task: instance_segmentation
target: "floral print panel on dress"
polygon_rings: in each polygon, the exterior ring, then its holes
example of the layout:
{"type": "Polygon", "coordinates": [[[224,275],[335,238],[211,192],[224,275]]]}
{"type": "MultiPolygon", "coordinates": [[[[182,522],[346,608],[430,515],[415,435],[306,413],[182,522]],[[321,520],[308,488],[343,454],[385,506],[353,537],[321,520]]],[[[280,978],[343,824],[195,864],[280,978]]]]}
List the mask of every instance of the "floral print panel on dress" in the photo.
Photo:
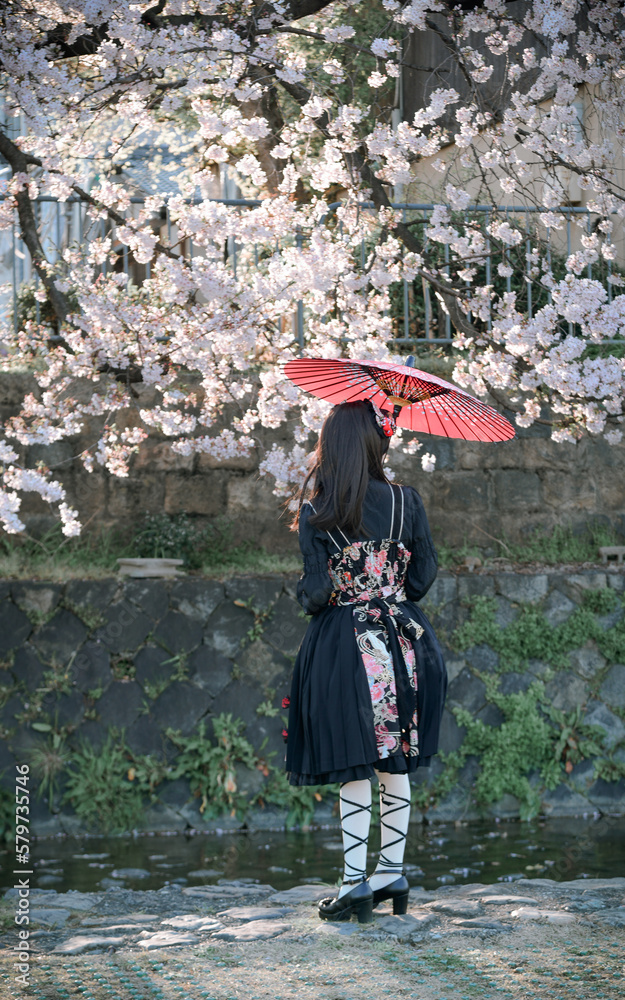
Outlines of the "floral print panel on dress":
{"type": "Polygon", "coordinates": [[[403,661],[396,669],[406,671],[415,706],[417,686],[416,661],[413,644],[423,633],[423,629],[401,605],[407,600],[403,587],[411,552],[400,542],[384,540],[377,543],[373,541],[353,542],[329,558],[329,571],[335,589],[330,600],[331,605],[353,605],[355,638],[369,685],[378,755],[380,759],[395,755],[417,756],[419,752],[417,726],[418,722],[416,708],[407,731],[402,731],[399,719],[396,675],[388,629],[395,629],[403,661]]]}

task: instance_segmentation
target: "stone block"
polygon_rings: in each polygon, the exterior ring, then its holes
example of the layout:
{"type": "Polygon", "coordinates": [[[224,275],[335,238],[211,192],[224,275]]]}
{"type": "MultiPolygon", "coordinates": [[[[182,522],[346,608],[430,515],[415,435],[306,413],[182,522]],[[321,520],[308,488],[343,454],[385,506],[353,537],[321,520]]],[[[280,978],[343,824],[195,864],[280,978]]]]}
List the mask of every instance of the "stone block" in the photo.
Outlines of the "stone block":
{"type": "Polygon", "coordinates": [[[592,760],[583,760],[574,766],[568,778],[568,784],[576,791],[584,796],[587,796],[588,790],[594,781],[594,764],[592,760]]]}
{"type": "Polygon", "coordinates": [[[243,641],[247,636],[254,623],[254,615],[249,609],[239,607],[233,603],[224,602],[213,613],[208,620],[204,635],[204,642],[225,656],[234,657],[237,653],[243,641]]]}
{"type": "Polygon", "coordinates": [[[466,515],[467,508],[481,510],[488,509],[491,490],[488,473],[479,470],[474,472],[464,472],[460,474],[451,472],[443,472],[438,474],[438,488],[439,504],[444,510],[455,511],[461,511],[466,515]]]}
{"type": "Polygon", "coordinates": [[[401,941],[407,940],[413,935],[421,932],[438,921],[438,917],[433,913],[426,910],[420,912],[415,910],[412,914],[386,916],[376,921],[376,929],[381,930],[401,941]]]}
{"type": "Polygon", "coordinates": [[[26,614],[33,613],[41,615],[48,615],[58,604],[62,588],[58,585],[28,581],[13,581],[11,585],[11,594],[16,605],[26,614]]]}
{"type": "Polygon", "coordinates": [[[248,455],[234,456],[230,458],[220,459],[207,453],[199,453],[197,457],[197,474],[205,474],[217,469],[224,469],[235,470],[238,472],[254,472],[258,467],[258,459],[253,452],[248,455]]]}
{"type": "Polygon", "coordinates": [[[173,451],[170,442],[165,441],[157,443],[147,442],[143,445],[135,457],[133,465],[133,471],[168,472],[174,471],[193,472],[194,455],[183,455],[173,451]]]}
{"type": "Polygon", "coordinates": [[[232,926],[212,934],[210,938],[228,941],[243,942],[270,939],[290,930],[292,925],[274,920],[258,920],[238,926],[232,926]]]}
{"type": "Polygon", "coordinates": [[[26,688],[28,692],[34,693],[36,688],[41,684],[45,668],[38,656],[34,648],[30,644],[26,644],[19,647],[16,651],[11,671],[15,681],[26,688]]]}
{"type": "Polygon", "coordinates": [[[74,734],[70,734],[68,741],[68,745],[73,749],[77,749],[80,745],[81,741],[86,741],[93,749],[98,750],[102,748],[106,741],[109,729],[109,726],[102,723],[96,720],[87,720],[81,724],[74,734]]]}
{"type": "Polygon", "coordinates": [[[475,918],[455,918],[451,921],[453,925],[466,929],[496,931],[512,931],[511,926],[496,920],[491,920],[485,917],[477,917],[475,918]]]}
{"type": "Polygon", "coordinates": [[[588,725],[595,725],[601,727],[605,732],[605,742],[604,744],[607,749],[613,749],[625,736],[625,726],[619,717],[612,713],[601,701],[591,701],[588,704],[586,713],[582,721],[588,725]]]}
{"type": "Polygon", "coordinates": [[[257,796],[263,789],[265,783],[265,779],[262,771],[256,768],[252,769],[243,764],[237,762],[234,767],[237,790],[249,800],[257,796]]]}
{"type": "Polygon", "coordinates": [[[500,680],[499,689],[502,694],[507,695],[520,693],[526,691],[535,679],[534,675],[527,673],[519,673],[514,671],[501,675],[500,680]]]}
{"type": "Polygon", "coordinates": [[[511,601],[517,603],[534,603],[540,601],[546,596],[548,588],[548,579],[546,574],[539,574],[535,575],[511,573],[498,573],[496,577],[496,587],[499,594],[511,601]]]}
{"type": "Polygon", "coordinates": [[[549,816],[568,816],[581,815],[592,812],[593,808],[588,798],[561,782],[556,788],[545,792],[542,799],[542,811],[549,816]]]}
{"type": "Polygon", "coordinates": [[[599,690],[599,697],[607,704],[619,708],[625,708],[625,665],[619,664],[614,664],[609,670],[599,690]]]}
{"type": "Polygon", "coordinates": [[[228,477],[226,485],[227,516],[235,518],[243,512],[251,513],[266,509],[272,501],[275,509],[275,500],[268,482],[260,480],[254,475],[237,475],[228,477]]]}
{"type": "Polygon", "coordinates": [[[486,703],[486,689],[483,681],[476,677],[466,667],[449,686],[447,699],[448,703],[452,703],[461,706],[472,713],[476,712],[486,703]]]}
{"type": "Polygon", "coordinates": [[[551,702],[553,707],[568,713],[586,702],[588,695],[588,687],[581,678],[567,671],[560,671],[546,684],[545,691],[546,698],[551,702]]]}
{"type": "Polygon", "coordinates": [[[597,620],[602,629],[606,631],[612,628],[620,622],[624,616],[625,612],[625,608],[622,606],[616,608],[611,612],[605,615],[598,616],[597,620]]]}
{"type": "Polygon", "coordinates": [[[546,469],[541,474],[545,507],[560,511],[564,505],[575,506],[576,513],[596,511],[598,493],[594,479],[578,475],[572,476],[569,470],[562,471],[546,469]]]}
{"type": "Polygon", "coordinates": [[[96,524],[106,524],[105,515],[109,493],[109,488],[116,479],[103,471],[89,473],[77,467],[75,462],[74,467],[65,480],[64,484],[80,512],[83,525],[93,518],[96,524]]]}
{"type": "Polygon", "coordinates": [[[183,513],[213,517],[224,513],[224,509],[226,502],[226,480],[223,474],[216,472],[209,478],[204,476],[186,475],[179,472],[170,472],[165,475],[165,492],[164,507],[165,513],[172,515],[183,513]]]}
{"type": "Polygon", "coordinates": [[[279,919],[293,912],[292,908],[274,906],[270,907],[264,906],[239,906],[237,907],[231,907],[223,911],[217,913],[217,917],[221,919],[225,918],[235,920],[246,922],[254,921],[264,919],[279,919]]]}
{"type": "Polygon", "coordinates": [[[164,756],[169,760],[175,756],[176,750],[173,744],[164,735],[161,728],[152,715],[142,714],[127,727],[125,735],[126,743],[132,751],[138,754],[150,754],[160,756],[164,756]]]}
{"type": "Polygon", "coordinates": [[[439,912],[446,916],[461,917],[476,917],[483,914],[483,908],[481,904],[478,900],[470,900],[458,898],[447,901],[443,900],[436,900],[427,904],[427,909],[439,912]]]}
{"type": "Polygon", "coordinates": [[[205,625],[210,616],[224,598],[225,585],[216,581],[192,579],[183,579],[172,582],[169,597],[171,607],[179,611],[186,616],[205,625]]]}
{"type": "Polygon", "coordinates": [[[518,817],[520,809],[520,802],[515,796],[509,793],[505,793],[502,797],[492,804],[489,808],[489,813],[493,816],[504,818],[518,817]]]}
{"type": "Polygon", "coordinates": [[[435,580],[427,594],[427,602],[430,607],[437,608],[448,604],[456,600],[457,592],[457,580],[454,575],[441,572],[435,580]]]}
{"type": "Polygon", "coordinates": [[[621,813],[625,812],[625,779],[622,778],[618,781],[612,782],[608,782],[603,779],[598,779],[588,788],[587,795],[592,805],[601,810],[611,813],[621,813]]]}
{"type": "Polygon", "coordinates": [[[81,723],[84,716],[85,706],[83,695],[78,691],[73,691],[68,695],[50,691],[44,698],[42,704],[42,711],[54,722],[55,726],[68,726],[74,729],[81,723]]]}
{"type": "Polygon", "coordinates": [[[527,661],[527,670],[537,679],[545,680],[553,672],[553,668],[547,662],[532,658],[527,661]]]}
{"type": "Polygon", "coordinates": [[[190,788],[188,780],[183,778],[176,778],[178,779],[164,781],[158,787],[157,793],[159,802],[168,807],[175,810],[180,810],[190,803],[193,797],[190,788]]]}
{"type": "Polygon", "coordinates": [[[498,654],[489,646],[485,644],[481,644],[469,648],[464,653],[465,660],[474,669],[491,673],[496,671],[498,667],[500,658],[498,654]]]}
{"type": "Polygon", "coordinates": [[[140,608],[149,617],[154,620],[158,620],[166,614],[169,606],[169,592],[165,584],[159,580],[141,579],[130,579],[125,582],[124,589],[124,598],[140,608]]]}
{"type": "Polygon", "coordinates": [[[97,580],[71,580],[66,584],[64,598],[68,603],[77,607],[92,607],[101,611],[113,601],[117,591],[123,584],[116,578],[97,580]]]}
{"type": "Polygon", "coordinates": [[[466,733],[465,727],[459,726],[453,714],[446,707],[442,714],[439,738],[439,746],[441,751],[448,753],[459,749],[463,743],[466,733]]]}
{"type": "Polygon", "coordinates": [[[195,685],[206,690],[213,697],[217,697],[232,679],[232,661],[211,647],[204,644],[195,650],[190,656],[187,663],[189,679],[195,685]]]}
{"type": "Polygon", "coordinates": [[[265,611],[277,602],[283,590],[283,578],[279,576],[267,578],[233,577],[225,583],[225,596],[227,600],[249,602],[250,607],[265,611]]]}
{"type": "Polygon", "coordinates": [[[136,681],[143,686],[147,682],[151,684],[160,684],[171,679],[177,670],[177,664],[173,662],[171,653],[163,648],[149,645],[140,649],[134,659],[136,681]]]}
{"type": "Polygon", "coordinates": [[[493,596],[495,592],[495,582],[491,575],[483,574],[464,574],[458,576],[457,587],[458,598],[461,602],[465,602],[477,596],[493,596]]]}
{"type": "Polygon", "coordinates": [[[60,665],[65,665],[77,651],[87,637],[88,631],[82,622],[72,613],[65,609],[60,609],[48,623],[34,633],[31,640],[43,660],[49,663],[55,662],[60,665]]]}
{"type": "Polygon", "coordinates": [[[512,624],[518,617],[520,612],[518,607],[516,607],[508,600],[498,595],[495,599],[496,603],[495,618],[496,624],[503,629],[512,624]]]}
{"type": "Polygon", "coordinates": [[[110,658],[109,653],[105,646],[96,642],[87,642],[81,648],[72,662],[71,674],[73,682],[80,691],[85,693],[98,688],[106,689],[113,680],[113,676],[110,666],[110,658]]]}
{"type": "Polygon", "coordinates": [[[29,619],[12,601],[4,599],[0,604],[0,658],[4,658],[11,650],[17,648],[27,640],[33,629],[29,619]]]}
{"type": "Polygon", "coordinates": [[[174,681],[168,687],[153,703],[150,714],[159,727],[164,730],[169,727],[180,731],[185,735],[191,732],[199,720],[207,712],[211,699],[209,693],[204,689],[185,681],[174,681]]]}
{"type": "Polygon", "coordinates": [[[577,605],[567,597],[559,590],[555,588],[548,596],[543,607],[545,617],[550,625],[554,627],[564,623],[576,609],[577,605]]]}
{"type": "Polygon", "coordinates": [[[606,574],[608,586],[618,592],[623,592],[625,589],[625,572],[619,571],[614,571],[606,574]]]}
{"type": "Polygon", "coordinates": [[[154,639],[164,645],[171,655],[176,655],[189,652],[201,644],[203,635],[202,628],[199,622],[189,619],[181,613],[176,611],[168,611],[164,617],[160,620],[154,632],[154,639]]]}
{"type": "Polygon", "coordinates": [[[571,600],[579,604],[586,590],[599,590],[607,588],[607,575],[605,572],[593,571],[583,571],[578,573],[568,574],[561,578],[560,587],[571,600]]]}
{"type": "Polygon", "coordinates": [[[237,656],[236,663],[241,679],[255,684],[261,689],[271,686],[276,686],[276,682],[280,677],[285,683],[291,669],[290,661],[262,640],[256,640],[244,648],[237,656]]]}
{"type": "Polygon", "coordinates": [[[571,669],[586,679],[591,679],[604,668],[607,662],[598,650],[594,643],[590,643],[579,649],[573,650],[569,655],[569,660],[571,665],[571,669]]]}
{"type": "Polygon", "coordinates": [[[264,698],[264,691],[249,681],[233,680],[215,699],[211,706],[211,716],[214,717],[222,713],[227,713],[245,722],[245,736],[255,748],[259,749],[265,739],[268,740],[262,753],[266,756],[272,751],[277,751],[273,760],[275,766],[284,759],[284,743],[281,735],[282,721],[280,716],[273,717],[259,716],[256,709],[264,698]]]}
{"type": "Polygon", "coordinates": [[[466,666],[466,660],[449,651],[446,647],[442,647],[443,656],[447,672],[448,684],[450,684],[460,673],[466,666]]]}
{"type": "Polygon", "coordinates": [[[450,635],[458,628],[466,622],[469,616],[469,611],[468,607],[460,605],[457,601],[451,602],[437,609],[429,604],[429,598],[427,597],[419,603],[420,608],[432,624],[436,632],[440,633],[444,632],[450,635]]]}
{"type": "Polygon", "coordinates": [[[99,721],[106,726],[127,727],[131,725],[143,710],[144,694],[141,687],[134,681],[113,681],[96,704],[96,709],[99,721]]]}
{"type": "Polygon", "coordinates": [[[518,470],[494,471],[492,475],[494,487],[496,505],[502,509],[511,509],[518,510],[519,508],[534,509],[540,508],[542,503],[542,495],[541,480],[535,472],[518,470]]]}
{"type": "Polygon", "coordinates": [[[504,721],[505,717],[498,707],[492,704],[487,704],[474,715],[476,719],[491,727],[499,727],[504,721]]]}
{"type": "Polygon", "coordinates": [[[285,655],[292,657],[296,655],[309,623],[299,615],[300,609],[299,605],[286,595],[282,595],[277,601],[265,626],[262,637],[264,641],[285,655]]]}
{"type": "Polygon", "coordinates": [[[103,625],[96,630],[94,637],[96,642],[102,643],[107,649],[114,653],[133,651],[145,641],[153,626],[152,620],[138,607],[127,599],[123,599],[108,606],[103,615],[105,620],[103,625]]]}
{"type": "Polygon", "coordinates": [[[320,900],[332,894],[336,887],[328,884],[303,884],[292,887],[269,896],[268,901],[273,904],[287,904],[291,905],[303,903],[305,904],[316,903],[320,900]]]}

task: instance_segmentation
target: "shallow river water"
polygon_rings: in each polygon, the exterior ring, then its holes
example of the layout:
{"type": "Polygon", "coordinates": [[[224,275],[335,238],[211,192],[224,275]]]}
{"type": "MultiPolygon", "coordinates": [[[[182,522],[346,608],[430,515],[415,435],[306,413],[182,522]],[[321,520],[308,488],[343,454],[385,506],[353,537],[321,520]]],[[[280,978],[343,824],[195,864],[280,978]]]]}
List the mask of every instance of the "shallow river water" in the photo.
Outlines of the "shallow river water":
{"type": "MultiPolygon", "coordinates": [[[[280,890],[298,883],[320,881],[334,883],[341,873],[342,849],[339,826],[311,831],[232,833],[160,834],[119,837],[45,838],[32,842],[31,853],[35,874],[30,882],[33,887],[67,890],[96,891],[117,884],[130,888],[157,889],[172,881],[186,885],[215,884],[221,879],[248,879],[270,884],[280,890]]],[[[594,819],[566,818],[527,822],[411,825],[404,865],[411,884],[433,889],[445,884],[512,882],[520,878],[546,877],[560,881],[577,878],[625,876],[625,817],[602,817],[594,819]]],[[[11,856],[3,852],[0,889],[13,884],[11,856]]],[[[370,871],[374,869],[380,833],[373,829],[370,838],[370,871]]]]}

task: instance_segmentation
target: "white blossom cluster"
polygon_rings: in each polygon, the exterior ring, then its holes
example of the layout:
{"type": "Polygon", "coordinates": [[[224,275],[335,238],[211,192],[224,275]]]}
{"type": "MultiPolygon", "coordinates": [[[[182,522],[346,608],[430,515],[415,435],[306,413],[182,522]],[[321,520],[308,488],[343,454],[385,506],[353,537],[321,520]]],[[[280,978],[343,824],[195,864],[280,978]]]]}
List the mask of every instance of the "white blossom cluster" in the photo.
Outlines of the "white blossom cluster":
{"type": "MultiPolygon", "coordinates": [[[[88,241],[68,244],[54,263],[40,262],[40,300],[52,302],[58,322],[28,320],[3,334],[3,350],[13,359],[27,359],[40,388],[25,398],[20,415],[6,422],[0,449],[0,521],[8,532],[20,531],[20,493],[32,489],[57,507],[66,535],[80,532],[79,513],[69,508],[53,470],[23,468],[20,448],[51,443],[97,426],[97,441],[78,458],[89,472],[100,466],[115,476],[128,476],[133,456],[153,428],[180,454],[205,453],[219,462],[261,450],[259,427],[276,428],[294,418],[294,444],[259,455],[261,472],[273,476],[277,494],[287,493],[305,472],[307,455],[330,405],[300,392],[281,372],[281,364],[296,356],[390,359],[392,287],[403,281],[429,283],[454,326],[457,384],[516,409],[519,427],[550,416],[554,440],[576,440],[585,432],[620,441],[625,380],[623,359],[605,346],[625,334],[625,301],[612,238],[625,217],[625,200],[615,163],[623,154],[625,35],[620,1],[530,0],[523,22],[500,0],[447,14],[452,6],[437,0],[382,0],[388,19],[386,33],[365,39],[350,22],[365,0],[330,0],[309,17],[299,16],[297,0],[260,5],[244,0],[168,0],[158,5],[62,0],[23,0],[0,11],[0,51],[6,84],[6,116],[20,116],[22,135],[6,132],[11,175],[0,194],[0,230],[24,225],[24,203],[40,194],[87,201],[88,241]],[[444,35],[471,94],[467,101],[453,87],[437,86],[411,120],[394,125],[379,95],[399,74],[408,32],[430,30],[433,22],[444,35]],[[408,233],[400,212],[388,207],[389,186],[410,184],[416,164],[426,161],[445,178],[431,217],[408,233]],[[548,235],[566,232],[566,183],[574,176],[596,223],[567,253],[563,273],[557,273],[545,248],[548,235]],[[135,192],[119,177],[134,153],[148,146],[177,182],[178,194],[151,191],[142,206],[130,201],[135,192]],[[520,259],[524,280],[537,282],[545,297],[531,317],[516,286],[496,295],[493,274],[507,280],[518,274],[520,259]],[[210,183],[225,168],[255,205],[246,209],[214,201],[210,183]],[[537,208],[535,229],[529,231],[525,215],[497,211],[502,195],[537,208]],[[375,67],[351,93],[340,88],[364,53],[375,67]],[[503,58],[506,71],[497,115],[484,96],[503,58]],[[119,265],[124,253],[150,272],[139,288],[129,282],[119,265]],[[470,179],[478,182],[477,200],[493,207],[481,223],[471,211],[470,179]],[[581,95],[593,110],[595,128],[581,127],[577,107],[581,95]],[[589,266],[612,267],[611,284],[588,276],[589,266]],[[304,313],[304,344],[296,337],[298,309],[304,313]],[[452,144],[460,173],[452,174],[446,152],[452,144]],[[159,221],[166,203],[170,228],[159,221]]],[[[425,472],[435,467],[429,452],[420,459],[425,472]]]]}

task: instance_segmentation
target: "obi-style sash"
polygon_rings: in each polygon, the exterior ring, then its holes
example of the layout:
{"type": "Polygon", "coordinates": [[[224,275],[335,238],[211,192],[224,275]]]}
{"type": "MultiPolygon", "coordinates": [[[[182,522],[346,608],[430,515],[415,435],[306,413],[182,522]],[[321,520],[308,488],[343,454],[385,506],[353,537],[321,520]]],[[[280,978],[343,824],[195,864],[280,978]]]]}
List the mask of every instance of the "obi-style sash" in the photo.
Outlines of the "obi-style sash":
{"type": "Polygon", "coordinates": [[[393,667],[397,697],[397,713],[403,741],[410,743],[410,731],[414,724],[416,709],[416,691],[410,681],[408,668],[399,639],[398,630],[401,626],[412,639],[418,640],[425,631],[399,604],[407,600],[405,592],[401,589],[388,596],[373,596],[365,600],[359,597],[340,592],[336,593],[331,603],[338,606],[352,606],[357,643],[361,652],[366,649],[372,623],[382,626],[386,634],[393,667]]]}

